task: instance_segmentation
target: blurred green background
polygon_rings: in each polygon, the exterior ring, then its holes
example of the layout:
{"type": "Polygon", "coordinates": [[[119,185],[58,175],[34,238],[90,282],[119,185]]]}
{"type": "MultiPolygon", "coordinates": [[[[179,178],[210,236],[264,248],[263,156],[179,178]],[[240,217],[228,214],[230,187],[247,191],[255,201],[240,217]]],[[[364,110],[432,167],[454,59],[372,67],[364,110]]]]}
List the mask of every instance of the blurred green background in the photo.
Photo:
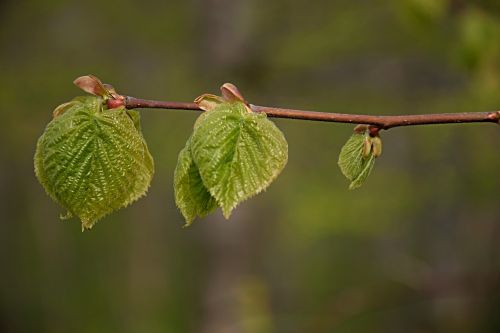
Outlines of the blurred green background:
{"type": "Polygon", "coordinates": [[[203,92],[217,93],[222,82],[233,82],[251,103],[347,113],[398,114],[499,110],[500,104],[500,3],[496,0],[348,0],[286,1],[282,0],[98,1],[2,1],[0,5],[0,93],[2,122],[0,136],[0,332],[410,332],[500,332],[500,127],[490,124],[442,125],[393,129],[383,133],[384,152],[363,188],[350,192],[337,166],[338,151],[353,130],[351,125],[276,119],[289,141],[289,164],[269,190],[239,206],[229,222],[218,212],[185,229],[173,198],[172,180],[177,156],[188,137],[197,113],[184,111],[143,110],[143,130],[156,163],[156,174],[147,197],[99,222],[92,231],[82,233],[78,220],[59,221],[61,210],[44,192],[33,173],[33,157],[36,141],[51,118],[52,109],[82,92],[71,84],[73,78],[90,73],[115,86],[119,93],[145,98],[190,102],[203,92]]]}

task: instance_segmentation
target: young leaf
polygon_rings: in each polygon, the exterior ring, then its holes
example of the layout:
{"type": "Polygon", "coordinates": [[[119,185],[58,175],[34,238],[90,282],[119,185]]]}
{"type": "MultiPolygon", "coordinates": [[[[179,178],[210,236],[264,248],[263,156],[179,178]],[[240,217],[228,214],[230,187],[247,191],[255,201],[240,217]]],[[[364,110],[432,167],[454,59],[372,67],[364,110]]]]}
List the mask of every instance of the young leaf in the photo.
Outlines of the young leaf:
{"type": "Polygon", "coordinates": [[[338,164],[343,174],[351,181],[349,189],[355,189],[360,187],[368,177],[374,165],[375,159],[374,149],[372,149],[372,137],[371,139],[367,133],[354,133],[342,148],[339,157],[338,164]],[[367,141],[370,148],[371,149],[367,149],[367,141]]]}
{"type": "Polygon", "coordinates": [[[236,101],[237,102],[227,102],[204,114],[197,123],[191,142],[191,151],[193,159],[198,168],[204,184],[223,211],[224,216],[228,218],[236,205],[265,189],[277,176],[286,164],[288,156],[288,148],[287,143],[281,131],[264,114],[248,112],[244,103],[236,101]]]}
{"type": "Polygon", "coordinates": [[[67,209],[69,214],[78,216],[81,220],[83,229],[89,229],[101,218],[113,211],[129,204],[145,194],[153,176],[154,163],[141,133],[138,115],[135,111],[127,111],[123,108],[111,109],[103,109],[101,97],[76,97],[73,103],[49,123],[38,141],[34,160],[36,176],[49,195],[57,202],[67,209]]]}
{"type": "Polygon", "coordinates": [[[179,154],[178,161],[174,175],[174,190],[176,203],[186,221],[188,227],[197,216],[202,217],[213,211],[217,207],[217,203],[210,193],[204,185],[199,172],[198,168],[192,159],[190,146],[191,140],[190,138],[179,154]]]}

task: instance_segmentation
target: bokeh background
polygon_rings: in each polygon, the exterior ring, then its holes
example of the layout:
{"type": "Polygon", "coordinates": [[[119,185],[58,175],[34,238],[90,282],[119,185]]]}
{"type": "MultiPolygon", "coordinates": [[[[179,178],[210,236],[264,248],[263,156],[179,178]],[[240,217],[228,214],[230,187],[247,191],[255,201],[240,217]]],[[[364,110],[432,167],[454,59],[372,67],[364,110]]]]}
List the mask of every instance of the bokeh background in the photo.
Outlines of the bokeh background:
{"type": "Polygon", "coordinates": [[[392,129],[383,133],[384,152],[363,188],[350,192],[337,166],[338,151],[353,130],[351,125],[276,119],[289,141],[289,164],[268,191],[240,205],[229,222],[218,212],[183,230],[183,220],[174,203],[172,182],[177,156],[191,132],[197,113],[189,111],[143,110],[143,130],[156,163],[156,174],[147,198],[100,221],[91,231],[82,233],[78,220],[59,221],[62,209],[52,202],[35,179],[33,168],[34,146],[56,106],[82,93],[70,83],[78,76],[91,73],[114,85],[120,93],[145,98],[190,102],[202,92],[216,93],[223,82],[233,82],[253,104],[349,113],[398,114],[499,110],[500,106],[500,3],[496,0],[320,0],[61,1],[1,1],[0,6],[0,221],[0,332],[9,332],[387,332],[500,332],[500,130],[493,124],[444,125],[392,129]]]}

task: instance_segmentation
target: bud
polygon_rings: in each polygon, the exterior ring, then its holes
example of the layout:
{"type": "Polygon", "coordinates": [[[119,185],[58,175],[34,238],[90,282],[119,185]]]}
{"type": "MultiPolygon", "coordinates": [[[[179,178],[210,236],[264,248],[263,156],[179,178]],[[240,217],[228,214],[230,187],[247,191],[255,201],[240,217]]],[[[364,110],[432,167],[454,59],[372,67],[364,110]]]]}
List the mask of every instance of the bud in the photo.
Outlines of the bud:
{"type": "Polygon", "coordinates": [[[372,149],[372,145],[371,138],[367,135],[365,135],[363,145],[362,156],[365,158],[369,157],[371,153],[372,149]]]}
{"type": "Polygon", "coordinates": [[[201,109],[205,111],[209,111],[213,109],[224,102],[224,100],[222,97],[211,94],[204,94],[202,95],[197,97],[194,101],[198,106],[201,109]]]}
{"type": "Polygon", "coordinates": [[[253,112],[248,103],[244,98],[238,89],[234,84],[230,83],[226,83],[221,86],[221,90],[222,96],[226,101],[233,102],[237,101],[242,102],[245,106],[246,110],[249,112],[253,112]]]}
{"type": "Polygon", "coordinates": [[[382,141],[380,137],[381,136],[376,136],[372,138],[371,137],[372,144],[373,156],[376,157],[380,156],[382,152],[382,141]]]}
{"type": "Polygon", "coordinates": [[[125,104],[123,99],[108,99],[106,102],[108,109],[113,109],[117,108],[124,107],[125,104]]]}
{"type": "Polygon", "coordinates": [[[73,81],[75,85],[86,92],[96,96],[105,97],[111,97],[108,91],[101,81],[96,77],[92,75],[87,75],[79,77],[73,81]]]}
{"type": "Polygon", "coordinates": [[[246,102],[242,95],[234,84],[230,83],[226,83],[222,85],[220,89],[223,97],[228,101],[240,101],[246,103],[246,102]]]}

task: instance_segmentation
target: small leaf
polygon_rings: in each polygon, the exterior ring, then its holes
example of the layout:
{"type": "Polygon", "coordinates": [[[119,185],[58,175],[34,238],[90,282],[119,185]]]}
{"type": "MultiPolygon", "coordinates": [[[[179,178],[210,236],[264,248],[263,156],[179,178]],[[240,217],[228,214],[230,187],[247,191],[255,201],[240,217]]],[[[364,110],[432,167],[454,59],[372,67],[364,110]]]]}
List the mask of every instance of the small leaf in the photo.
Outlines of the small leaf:
{"type": "Polygon", "coordinates": [[[244,103],[240,102],[227,102],[204,114],[198,123],[191,140],[191,151],[193,159],[198,168],[204,184],[223,211],[224,216],[228,218],[236,205],[265,189],[277,176],[287,163],[288,151],[287,143],[282,133],[272,122],[268,120],[265,114],[248,112],[244,103]]]}
{"type": "Polygon", "coordinates": [[[154,163],[139,129],[140,125],[138,114],[123,108],[107,110],[103,109],[101,97],[76,97],[73,104],[51,121],[38,141],[34,160],[36,176],[47,192],[53,199],[67,209],[70,215],[78,216],[82,220],[82,229],[89,229],[102,217],[117,209],[124,207],[144,195],[152,179],[154,163]],[[134,114],[135,122],[129,115],[134,114]]]}
{"type": "Polygon", "coordinates": [[[185,147],[179,154],[177,166],[174,175],[174,190],[176,203],[186,221],[188,227],[197,216],[203,217],[212,211],[217,207],[217,203],[210,193],[204,185],[199,172],[198,168],[192,159],[190,147],[191,143],[191,139],[189,139],[185,147]]]}
{"type": "Polygon", "coordinates": [[[365,154],[367,149],[366,146],[367,139],[371,143],[371,139],[367,133],[354,133],[342,148],[339,157],[338,164],[344,176],[351,181],[349,189],[356,189],[362,185],[369,175],[373,167],[375,160],[375,158],[372,145],[370,144],[370,153],[366,156],[365,154]]]}

